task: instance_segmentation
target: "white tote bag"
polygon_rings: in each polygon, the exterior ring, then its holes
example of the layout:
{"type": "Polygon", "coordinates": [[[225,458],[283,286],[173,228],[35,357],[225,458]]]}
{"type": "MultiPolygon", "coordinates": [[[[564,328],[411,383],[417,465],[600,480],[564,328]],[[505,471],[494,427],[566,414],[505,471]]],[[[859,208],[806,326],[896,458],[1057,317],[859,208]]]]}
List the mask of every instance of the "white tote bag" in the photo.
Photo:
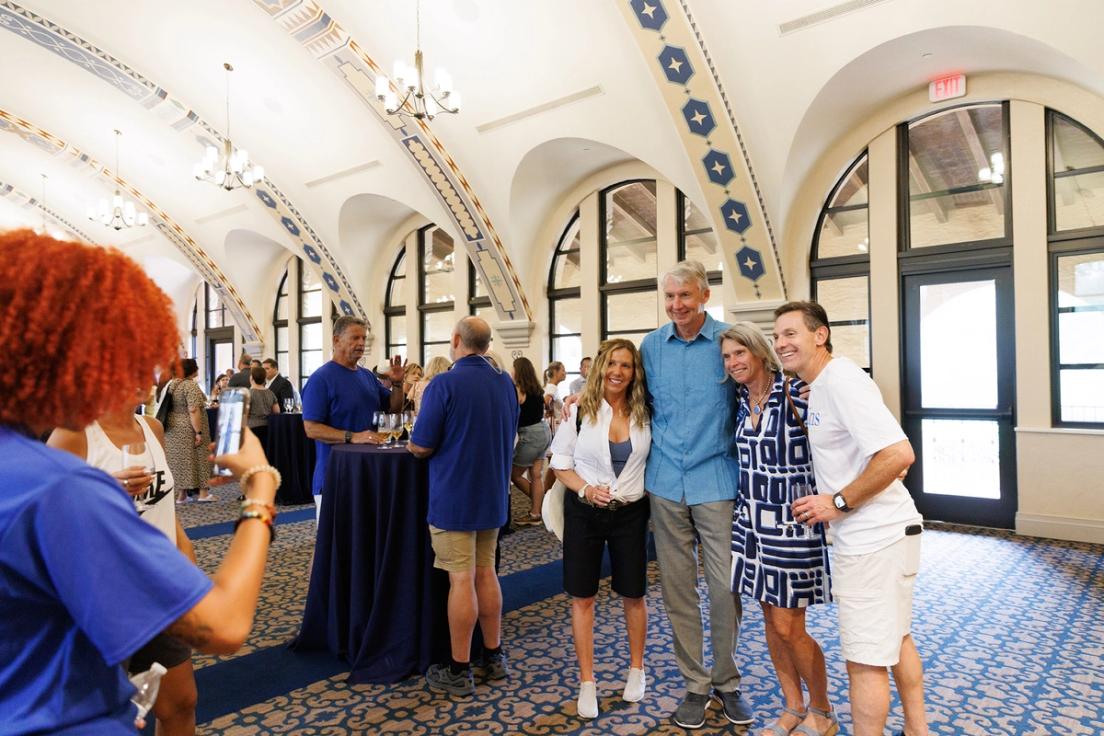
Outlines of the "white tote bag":
{"type": "Polygon", "coordinates": [[[557,479],[543,498],[541,511],[544,524],[549,531],[555,534],[558,540],[563,541],[564,515],[563,517],[565,485],[557,479]]]}

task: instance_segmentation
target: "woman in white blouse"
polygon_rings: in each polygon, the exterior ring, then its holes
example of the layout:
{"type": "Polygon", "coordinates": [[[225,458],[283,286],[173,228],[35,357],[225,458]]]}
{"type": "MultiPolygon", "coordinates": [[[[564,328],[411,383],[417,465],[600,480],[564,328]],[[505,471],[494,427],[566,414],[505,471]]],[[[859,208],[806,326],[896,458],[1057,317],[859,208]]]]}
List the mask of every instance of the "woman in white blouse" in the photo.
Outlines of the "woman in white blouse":
{"type": "Polygon", "coordinates": [[[646,541],[649,507],[644,488],[644,474],[651,438],[646,386],[640,353],[632,342],[620,338],[603,342],[578,403],[573,406],[570,418],[561,424],[552,443],[552,469],[566,488],[564,504],[563,566],[565,591],[572,596],[572,623],[575,648],[580,670],[578,716],[593,719],[598,713],[593,664],[594,601],[598,588],[603,552],[608,545],[612,571],[612,589],[622,597],[630,651],[630,665],[622,697],[631,703],[642,699],[646,686],[643,658],[647,624],[647,610],[645,600],[647,569],[646,541]]]}

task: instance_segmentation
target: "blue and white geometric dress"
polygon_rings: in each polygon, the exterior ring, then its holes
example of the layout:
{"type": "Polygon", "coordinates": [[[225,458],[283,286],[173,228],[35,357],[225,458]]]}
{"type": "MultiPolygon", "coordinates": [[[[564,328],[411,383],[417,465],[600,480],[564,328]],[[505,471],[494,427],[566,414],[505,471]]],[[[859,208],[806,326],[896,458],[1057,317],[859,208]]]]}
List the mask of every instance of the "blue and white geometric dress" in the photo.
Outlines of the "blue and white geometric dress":
{"type": "MultiPolygon", "coordinates": [[[[748,390],[741,386],[734,442],[739,461],[739,494],[733,511],[731,590],[778,607],[793,608],[830,602],[830,568],[823,523],[811,527],[794,523],[790,505],[795,498],[795,488],[804,484],[816,493],[809,443],[785,398],[783,377],[780,371],[775,376],[770,396],[756,427],[752,425],[748,390]]],[[[807,413],[807,402],[797,396],[803,382],[791,378],[790,395],[803,420],[807,413]]]]}

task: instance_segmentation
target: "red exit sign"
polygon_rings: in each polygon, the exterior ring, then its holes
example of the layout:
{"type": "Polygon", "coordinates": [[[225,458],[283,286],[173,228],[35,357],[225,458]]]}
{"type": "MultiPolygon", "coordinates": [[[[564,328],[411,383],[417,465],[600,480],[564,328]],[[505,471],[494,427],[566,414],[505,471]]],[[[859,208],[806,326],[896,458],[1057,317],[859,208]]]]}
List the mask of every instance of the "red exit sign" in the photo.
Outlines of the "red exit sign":
{"type": "Polygon", "coordinates": [[[929,83],[929,101],[936,102],[961,97],[966,94],[966,78],[964,74],[959,74],[940,78],[929,83]]]}

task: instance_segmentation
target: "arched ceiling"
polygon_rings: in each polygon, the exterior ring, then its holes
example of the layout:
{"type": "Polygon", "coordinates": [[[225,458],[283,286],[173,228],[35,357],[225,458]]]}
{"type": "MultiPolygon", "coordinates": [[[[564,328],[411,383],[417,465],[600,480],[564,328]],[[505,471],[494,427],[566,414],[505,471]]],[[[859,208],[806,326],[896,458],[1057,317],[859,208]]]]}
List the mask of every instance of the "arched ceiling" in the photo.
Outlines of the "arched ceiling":
{"type": "MultiPolygon", "coordinates": [[[[114,129],[123,130],[121,176],[171,220],[215,268],[242,296],[242,310],[264,324],[274,284],[257,283],[268,272],[245,269],[227,248],[231,231],[245,231],[314,262],[334,279],[336,299],[358,312],[379,301],[366,275],[384,252],[394,224],[418,212],[459,236],[457,207],[473,214],[482,238],[475,246],[497,252],[507,278],[530,273],[542,221],[566,191],[617,151],[647,164],[701,205],[700,160],[692,156],[667,108],[650,65],[617,3],[570,0],[553,3],[498,0],[422,0],[421,42],[428,67],[447,67],[464,99],[462,113],[396,132],[372,106],[371,91],[356,86],[395,60],[412,61],[415,4],[409,0],[192,0],[188,3],[61,0],[0,1],[0,50],[6,65],[0,84],[0,108],[52,134],[107,170],[114,170],[114,129]],[[254,192],[223,192],[190,176],[204,143],[226,133],[224,60],[233,63],[231,137],[265,168],[269,182],[254,192]],[[461,204],[451,201],[409,144],[415,135],[438,162],[461,204]],[[581,160],[569,140],[593,142],[594,161],[581,160]]],[[[648,0],[668,14],[688,12],[697,39],[716,74],[773,223],[785,223],[793,194],[814,162],[867,111],[946,72],[1023,71],[1058,77],[1098,93],[1104,92],[1104,50],[1094,32],[1104,19],[1104,5],[1073,0],[964,3],[959,0],[875,0],[865,3],[812,0],[766,3],[749,0],[648,0]]],[[[47,203],[58,226],[141,252],[150,271],[181,263],[181,243],[153,229],[116,233],[84,219],[84,203],[111,194],[107,177],[9,136],[0,136],[0,216],[37,225],[41,172],[49,175],[47,203]]],[[[541,299],[540,286],[521,279],[513,286],[524,302],[541,299]]],[[[524,307],[506,316],[527,319],[524,307]]]]}

